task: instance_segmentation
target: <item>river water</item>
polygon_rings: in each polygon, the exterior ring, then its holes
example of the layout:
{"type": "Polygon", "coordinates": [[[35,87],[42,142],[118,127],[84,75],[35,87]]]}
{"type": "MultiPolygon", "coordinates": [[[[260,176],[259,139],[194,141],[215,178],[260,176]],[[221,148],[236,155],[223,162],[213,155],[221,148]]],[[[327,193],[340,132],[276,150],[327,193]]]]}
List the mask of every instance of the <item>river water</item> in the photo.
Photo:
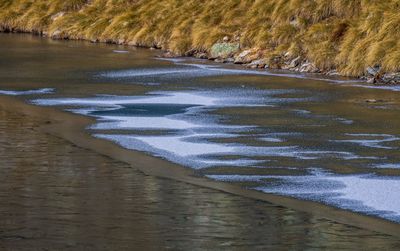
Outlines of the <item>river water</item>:
{"type": "MultiPolygon", "coordinates": [[[[157,51],[70,41],[53,41],[30,36],[0,34],[0,94],[16,97],[37,106],[52,107],[95,118],[97,122],[87,128],[92,136],[114,142],[124,148],[142,152],[193,169],[197,175],[217,181],[230,183],[249,189],[311,201],[394,222],[400,222],[400,120],[399,113],[400,88],[371,86],[348,79],[323,79],[317,75],[298,75],[289,73],[248,70],[234,66],[213,64],[207,61],[188,59],[161,59],[156,57],[157,51]]],[[[249,205],[249,215],[253,215],[252,210],[249,205]]]]}

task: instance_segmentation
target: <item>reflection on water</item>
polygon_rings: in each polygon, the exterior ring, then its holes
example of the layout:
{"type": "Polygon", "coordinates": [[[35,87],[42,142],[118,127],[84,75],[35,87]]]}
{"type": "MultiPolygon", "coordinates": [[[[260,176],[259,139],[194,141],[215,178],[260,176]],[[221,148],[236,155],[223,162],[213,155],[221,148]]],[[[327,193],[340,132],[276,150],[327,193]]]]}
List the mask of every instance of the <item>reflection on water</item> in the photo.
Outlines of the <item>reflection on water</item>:
{"type": "Polygon", "coordinates": [[[64,42],[34,42],[9,43],[14,48],[12,54],[3,48],[2,54],[9,64],[0,69],[0,73],[6,77],[0,81],[3,91],[44,89],[53,87],[57,91],[29,101],[37,105],[54,106],[77,113],[95,117],[98,121],[88,129],[94,136],[114,141],[124,147],[145,152],[198,170],[198,173],[217,180],[243,185],[243,180],[251,182],[247,188],[317,201],[335,206],[400,222],[398,205],[390,202],[400,200],[399,155],[400,142],[399,93],[393,90],[364,88],[341,79],[331,82],[306,79],[300,75],[239,69],[234,66],[224,67],[206,64],[202,61],[186,59],[168,61],[155,59],[153,52],[139,49],[128,53],[114,53],[121,48],[73,43],[77,47],[69,49],[64,42]],[[33,63],[26,59],[24,75],[16,74],[16,65],[26,53],[31,53],[30,57],[37,59],[34,63],[40,70],[32,68],[33,63]],[[27,43],[32,47],[44,48],[38,52],[20,49],[27,43]],[[379,106],[365,101],[374,99],[380,102],[379,106]],[[52,56],[41,57],[42,53],[52,56]]]}
{"type": "MultiPolygon", "coordinates": [[[[289,109],[286,105],[318,100],[318,97],[295,98],[281,96],[297,94],[296,90],[283,91],[279,90],[260,91],[235,89],[216,89],[213,93],[188,91],[151,93],[147,96],[134,96],[130,97],[108,96],[75,99],[63,98],[33,100],[38,105],[49,105],[80,106],[70,111],[97,117],[99,122],[90,128],[97,131],[124,130],[131,133],[117,134],[94,133],[96,137],[111,140],[126,148],[148,152],[186,166],[194,168],[229,167],[250,167],[267,168],[274,164],[269,162],[273,157],[275,162],[288,164],[279,166],[283,170],[294,169],[306,165],[306,176],[279,176],[207,175],[207,177],[221,181],[248,181],[261,183],[263,187],[257,186],[256,189],[266,192],[292,196],[303,199],[318,201],[343,208],[374,215],[400,222],[399,205],[395,205],[391,202],[398,199],[400,181],[397,177],[379,176],[361,180],[358,175],[343,175],[327,178],[313,173],[313,167],[325,168],[325,161],[340,163],[345,161],[349,164],[363,160],[378,161],[387,166],[387,159],[372,152],[365,153],[360,151],[363,147],[396,150],[399,137],[389,134],[378,134],[354,133],[332,134],[329,136],[340,139],[321,138],[317,146],[305,146],[310,133],[301,132],[298,127],[290,134],[284,134],[280,131],[275,131],[275,137],[259,135],[271,131],[267,124],[252,124],[240,125],[229,122],[229,117],[235,116],[234,111],[228,116],[217,115],[219,110],[229,108],[256,108],[264,110],[273,110],[282,117],[295,110],[295,116],[311,121],[320,121],[338,124],[348,119],[339,119],[332,115],[314,115],[311,111],[299,109],[289,109]],[[156,136],[148,132],[144,136],[140,132],[158,129],[156,136]],[[290,140],[290,136],[304,139],[295,143],[290,140]],[[269,178],[267,184],[261,181],[269,178]],[[354,148],[354,144],[358,145],[361,149],[354,148]],[[278,137],[279,133],[287,138],[278,137]],[[164,135],[159,134],[164,130],[164,135]],[[245,138],[245,142],[239,138],[245,138]]],[[[324,124],[312,122],[312,126],[324,124]]],[[[292,117],[287,123],[297,120],[292,117]]],[[[354,122],[342,124],[351,126],[354,122]]]]}
{"type": "Polygon", "coordinates": [[[60,139],[41,133],[37,129],[38,123],[32,118],[0,111],[0,213],[0,250],[34,250],[38,249],[59,250],[123,250],[127,249],[156,250],[166,250],[272,249],[276,250],[299,249],[349,249],[356,247],[364,250],[393,249],[400,247],[400,241],[392,237],[317,218],[310,214],[297,212],[270,204],[169,180],[147,176],[130,168],[126,165],[72,145],[60,139]]]}

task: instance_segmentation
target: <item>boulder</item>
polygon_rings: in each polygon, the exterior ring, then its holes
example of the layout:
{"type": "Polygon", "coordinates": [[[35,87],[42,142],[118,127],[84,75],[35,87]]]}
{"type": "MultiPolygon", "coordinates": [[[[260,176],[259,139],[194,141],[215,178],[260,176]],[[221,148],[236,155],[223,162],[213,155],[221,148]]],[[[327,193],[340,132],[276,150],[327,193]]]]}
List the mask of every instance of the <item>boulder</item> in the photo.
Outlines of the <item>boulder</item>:
{"type": "Polygon", "coordinates": [[[222,58],[227,58],[232,56],[237,52],[238,52],[240,47],[239,44],[240,43],[230,43],[224,42],[222,43],[217,43],[212,46],[210,52],[210,57],[211,59],[222,58]]]}
{"type": "Polygon", "coordinates": [[[244,51],[243,51],[235,57],[234,58],[234,63],[237,64],[246,64],[251,62],[251,61],[250,57],[249,57],[252,51],[250,50],[246,50],[244,51]]]}
{"type": "Polygon", "coordinates": [[[366,72],[369,75],[374,76],[378,75],[380,71],[380,67],[378,66],[374,67],[367,67],[366,72]]]}

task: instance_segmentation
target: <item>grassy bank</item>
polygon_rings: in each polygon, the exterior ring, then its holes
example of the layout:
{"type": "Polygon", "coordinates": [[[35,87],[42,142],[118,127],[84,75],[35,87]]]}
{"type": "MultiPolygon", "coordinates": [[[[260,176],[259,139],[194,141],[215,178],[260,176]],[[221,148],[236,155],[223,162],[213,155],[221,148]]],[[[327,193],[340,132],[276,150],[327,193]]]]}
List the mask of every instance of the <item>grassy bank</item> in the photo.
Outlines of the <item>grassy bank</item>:
{"type": "Polygon", "coordinates": [[[207,1],[191,0],[17,0],[0,0],[0,23],[4,29],[16,29],[22,31],[35,31],[61,38],[96,40],[162,48],[178,54],[195,54],[201,52],[210,53],[213,46],[225,37],[226,44],[238,44],[241,51],[232,51],[236,55],[242,51],[250,49],[246,55],[250,60],[263,59],[268,66],[279,68],[296,58],[300,58],[302,62],[312,63],[319,71],[326,72],[336,69],[341,75],[354,76],[364,76],[368,67],[375,67],[371,75],[380,75],[387,72],[400,72],[400,3],[396,0],[273,0],[266,1],[258,0],[211,0],[207,1]]]}

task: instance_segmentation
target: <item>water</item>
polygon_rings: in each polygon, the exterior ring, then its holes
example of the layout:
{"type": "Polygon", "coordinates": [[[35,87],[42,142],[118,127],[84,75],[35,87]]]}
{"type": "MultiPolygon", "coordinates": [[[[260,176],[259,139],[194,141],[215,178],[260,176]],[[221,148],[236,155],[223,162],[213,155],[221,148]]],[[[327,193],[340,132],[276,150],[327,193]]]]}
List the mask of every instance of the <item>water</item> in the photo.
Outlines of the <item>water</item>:
{"type": "Polygon", "coordinates": [[[0,110],[0,212],[0,250],[7,250],[137,250],[218,250],[269,249],[277,250],[298,249],[346,249],[354,247],[365,250],[375,250],[380,248],[395,249],[400,247],[400,240],[393,237],[318,218],[311,214],[299,212],[267,203],[170,180],[153,177],[134,170],[128,165],[75,146],[61,139],[39,132],[40,121],[32,117],[0,110]]]}
{"type": "Polygon", "coordinates": [[[230,182],[249,189],[314,201],[340,208],[400,223],[400,192],[400,141],[399,94],[396,88],[368,86],[345,79],[321,80],[320,76],[306,76],[280,72],[252,71],[233,66],[223,66],[192,59],[164,60],[156,58],[155,52],[146,50],[72,42],[67,43],[23,37],[16,43],[16,38],[2,35],[1,41],[8,45],[0,50],[3,56],[0,69],[2,94],[32,94],[32,96],[20,96],[33,104],[41,106],[52,106],[75,113],[96,118],[97,122],[87,129],[95,137],[112,141],[128,149],[141,151],[196,170],[198,174],[222,182],[230,182]],[[366,102],[373,99],[377,102],[366,102]]]}

